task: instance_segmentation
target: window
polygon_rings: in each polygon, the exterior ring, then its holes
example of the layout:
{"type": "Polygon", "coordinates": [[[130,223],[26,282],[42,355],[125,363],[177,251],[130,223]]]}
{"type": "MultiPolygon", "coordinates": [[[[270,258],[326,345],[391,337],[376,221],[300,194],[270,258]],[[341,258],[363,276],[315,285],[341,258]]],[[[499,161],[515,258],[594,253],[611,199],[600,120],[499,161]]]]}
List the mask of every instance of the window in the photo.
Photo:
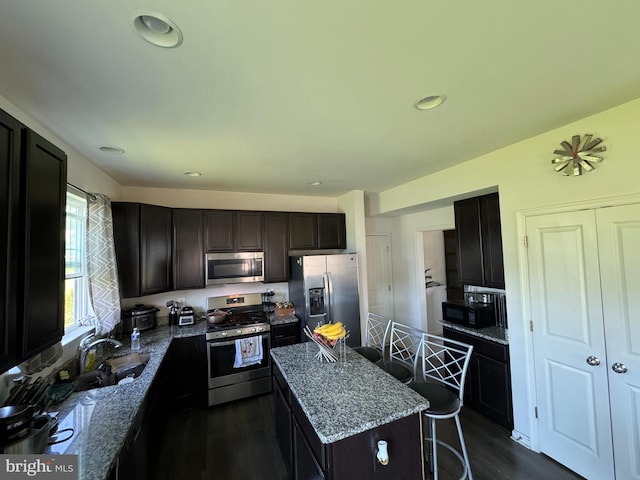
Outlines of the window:
{"type": "Polygon", "coordinates": [[[87,214],[87,202],[84,195],[77,194],[70,187],[67,191],[66,204],[65,258],[65,289],[64,322],[65,333],[74,328],[80,326],[80,322],[92,314],[89,299],[86,266],[86,236],[87,214]]]}

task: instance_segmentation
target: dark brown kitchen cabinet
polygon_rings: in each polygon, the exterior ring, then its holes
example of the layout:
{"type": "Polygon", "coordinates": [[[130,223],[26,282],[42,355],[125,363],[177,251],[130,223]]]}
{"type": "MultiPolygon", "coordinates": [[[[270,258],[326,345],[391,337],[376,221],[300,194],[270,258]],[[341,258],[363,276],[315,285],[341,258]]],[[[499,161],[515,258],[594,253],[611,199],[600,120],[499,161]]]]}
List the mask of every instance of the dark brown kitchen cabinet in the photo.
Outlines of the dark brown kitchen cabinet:
{"type": "Polygon", "coordinates": [[[281,388],[274,378],[273,384],[274,400],[274,407],[275,429],[276,439],[281,452],[284,463],[290,478],[292,477],[293,467],[293,422],[288,400],[286,391],[281,388]]]}
{"type": "Polygon", "coordinates": [[[25,129],[23,133],[23,164],[22,197],[24,201],[23,209],[22,256],[22,267],[19,275],[22,293],[21,304],[17,307],[23,322],[22,357],[28,358],[59,341],[64,333],[65,221],[67,158],[64,152],[31,130],[25,129]]]}
{"type": "Polygon", "coordinates": [[[4,112],[0,111],[0,208],[2,213],[0,220],[0,286],[0,372],[60,341],[64,333],[64,246],[67,158],[64,152],[4,112]]]}
{"type": "Polygon", "coordinates": [[[463,285],[460,283],[458,269],[457,241],[456,232],[453,228],[452,230],[443,230],[446,278],[447,300],[450,301],[462,301],[464,297],[463,285]]]}
{"type": "Polygon", "coordinates": [[[173,272],[173,290],[205,288],[204,268],[204,235],[203,212],[197,209],[172,209],[172,224],[173,254],[172,258],[173,272]]]}
{"type": "Polygon", "coordinates": [[[455,223],[458,246],[458,258],[459,280],[462,284],[482,286],[497,288],[504,288],[504,273],[501,231],[498,193],[496,193],[454,202],[455,223]]]}
{"type": "Polygon", "coordinates": [[[510,370],[509,361],[509,350],[508,346],[449,328],[443,327],[444,337],[463,342],[474,346],[465,388],[465,406],[469,406],[487,417],[509,429],[513,429],[513,417],[510,370]]]}
{"type": "Polygon", "coordinates": [[[341,213],[289,213],[289,248],[293,250],[318,249],[346,249],[346,238],[345,215],[341,213]]]}
{"type": "Polygon", "coordinates": [[[287,282],[289,278],[288,239],[288,214],[284,212],[264,212],[264,264],[265,268],[264,282],[287,282]]]}
{"type": "Polygon", "coordinates": [[[19,192],[20,170],[21,135],[22,124],[9,115],[0,110],[0,373],[15,364],[18,356],[16,313],[17,278],[19,261],[17,254],[20,245],[18,241],[19,219],[19,192]]]}
{"type": "Polygon", "coordinates": [[[295,321],[295,322],[283,324],[271,324],[271,344],[272,348],[282,346],[295,344],[300,342],[300,330],[299,321],[295,321]]]}
{"type": "Polygon", "coordinates": [[[187,337],[174,337],[170,347],[167,368],[167,392],[170,397],[168,406],[172,410],[184,410],[206,406],[207,396],[207,362],[206,343],[204,335],[187,337]]]}
{"type": "Polygon", "coordinates": [[[206,210],[204,214],[206,247],[208,252],[254,251],[262,251],[262,212],[244,211],[206,210]]]}
{"type": "Polygon", "coordinates": [[[164,292],[171,290],[171,208],[137,203],[119,202],[112,202],[112,212],[114,228],[114,240],[117,263],[121,297],[126,298],[137,297],[164,292]]]}

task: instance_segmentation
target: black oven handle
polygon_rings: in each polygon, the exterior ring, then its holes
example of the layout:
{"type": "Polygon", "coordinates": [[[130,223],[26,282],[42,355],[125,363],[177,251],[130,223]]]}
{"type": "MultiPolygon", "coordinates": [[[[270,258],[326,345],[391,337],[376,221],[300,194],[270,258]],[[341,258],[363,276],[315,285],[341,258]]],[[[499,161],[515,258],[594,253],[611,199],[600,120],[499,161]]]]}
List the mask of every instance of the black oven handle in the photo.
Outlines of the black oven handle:
{"type": "MultiPolygon", "coordinates": [[[[227,341],[221,342],[220,342],[213,340],[208,340],[207,343],[208,343],[213,347],[224,346],[233,345],[235,344],[235,340],[243,338],[250,338],[252,335],[242,335],[244,336],[234,338],[227,341]]],[[[259,336],[263,339],[268,338],[269,334],[267,333],[263,333],[258,335],[253,335],[254,336],[259,336]]]]}

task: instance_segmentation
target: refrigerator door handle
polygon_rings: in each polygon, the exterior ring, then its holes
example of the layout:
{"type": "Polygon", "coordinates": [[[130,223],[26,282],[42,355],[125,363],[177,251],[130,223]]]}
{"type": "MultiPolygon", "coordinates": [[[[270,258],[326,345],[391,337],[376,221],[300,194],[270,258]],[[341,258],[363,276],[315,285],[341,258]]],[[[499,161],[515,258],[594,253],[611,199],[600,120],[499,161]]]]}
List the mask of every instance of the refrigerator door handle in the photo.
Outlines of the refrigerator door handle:
{"type": "Polygon", "coordinates": [[[330,271],[323,274],[325,290],[325,302],[327,317],[327,323],[333,323],[333,307],[332,303],[333,289],[333,285],[330,271]]]}

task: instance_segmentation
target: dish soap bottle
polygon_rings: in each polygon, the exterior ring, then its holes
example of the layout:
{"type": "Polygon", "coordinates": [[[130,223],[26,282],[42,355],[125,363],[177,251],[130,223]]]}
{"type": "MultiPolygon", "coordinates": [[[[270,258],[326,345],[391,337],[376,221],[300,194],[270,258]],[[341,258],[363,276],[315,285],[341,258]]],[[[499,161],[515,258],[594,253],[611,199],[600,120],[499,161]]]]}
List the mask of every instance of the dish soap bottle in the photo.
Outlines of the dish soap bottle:
{"type": "Polygon", "coordinates": [[[135,351],[140,349],[140,333],[138,329],[139,328],[134,328],[132,333],[131,334],[131,350],[135,351]]]}

